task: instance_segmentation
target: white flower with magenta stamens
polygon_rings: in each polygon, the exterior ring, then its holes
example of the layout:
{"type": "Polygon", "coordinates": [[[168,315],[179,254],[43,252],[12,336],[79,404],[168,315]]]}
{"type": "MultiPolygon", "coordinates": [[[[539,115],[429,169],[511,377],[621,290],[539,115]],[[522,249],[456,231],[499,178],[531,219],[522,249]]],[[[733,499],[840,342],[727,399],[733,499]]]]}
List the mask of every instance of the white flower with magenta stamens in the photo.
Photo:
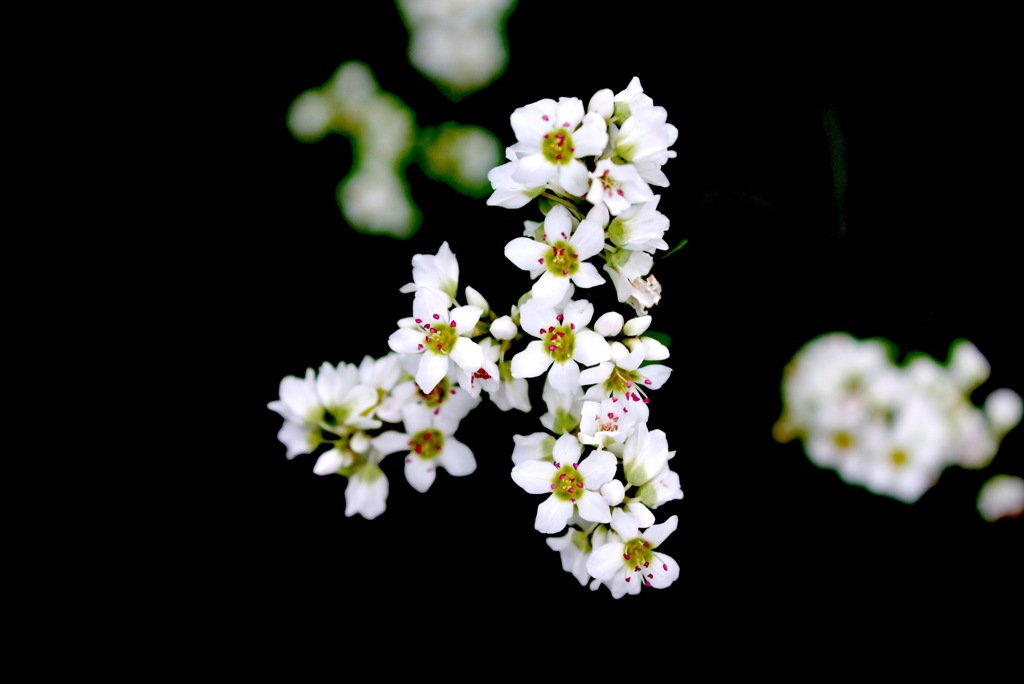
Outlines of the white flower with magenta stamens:
{"type": "Polygon", "coordinates": [[[422,287],[416,291],[413,303],[413,317],[399,322],[400,328],[389,336],[389,345],[392,350],[404,354],[420,354],[420,360],[414,377],[421,391],[430,393],[448,372],[450,359],[471,374],[480,368],[484,356],[479,345],[469,337],[480,318],[482,311],[478,306],[466,305],[448,310],[449,298],[447,294],[429,287],[422,287]]]}
{"type": "Polygon", "coordinates": [[[428,287],[442,292],[449,297],[448,307],[456,300],[459,276],[459,265],[446,240],[440,247],[436,255],[422,254],[413,255],[412,266],[413,282],[400,287],[402,293],[414,292],[423,287],[428,287]]]}
{"type": "Polygon", "coordinates": [[[604,229],[596,223],[585,219],[573,227],[575,222],[565,207],[558,205],[552,207],[539,227],[539,239],[524,237],[513,238],[506,246],[504,252],[507,258],[520,268],[529,271],[532,277],[537,279],[530,292],[540,306],[555,306],[567,296],[571,284],[583,288],[591,288],[606,282],[595,266],[585,261],[600,253],[604,245],[604,229]]]}
{"type": "Polygon", "coordinates": [[[561,313],[552,308],[540,308],[532,299],[524,303],[520,311],[520,320],[523,330],[539,339],[531,341],[524,350],[514,356],[511,365],[512,376],[518,378],[533,378],[548,372],[548,379],[554,389],[565,394],[575,394],[580,386],[580,365],[591,366],[609,359],[611,354],[610,348],[604,337],[586,327],[591,320],[594,312],[593,305],[586,300],[569,300],[561,313]]]}
{"type": "Polygon", "coordinates": [[[597,164],[595,170],[590,174],[591,184],[586,199],[593,205],[604,204],[611,215],[616,216],[627,210],[633,205],[652,201],[654,195],[648,183],[641,178],[635,167],[629,164],[615,164],[611,159],[601,159],[597,164]]]}
{"type": "Polygon", "coordinates": [[[426,492],[435,481],[437,468],[442,467],[452,476],[465,476],[475,472],[477,465],[473,454],[469,447],[455,439],[454,433],[457,428],[457,421],[450,421],[421,405],[411,404],[405,407],[402,414],[406,433],[395,430],[386,431],[372,439],[372,446],[384,455],[405,451],[405,475],[411,486],[419,492],[426,492]]]}
{"type": "Polygon", "coordinates": [[[598,113],[585,113],[582,101],[578,98],[561,97],[558,101],[548,98],[516,109],[511,116],[511,125],[518,141],[512,148],[519,160],[510,178],[529,187],[536,187],[554,181],[572,195],[583,197],[588,192],[589,172],[581,157],[601,155],[609,141],[606,121],[598,113]]]}
{"type": "Polygon", "coordinates": [[[592,522],[611,522],[611,508],[600,493],[600,488],[614,477],[617,461],[615,455],[610,452],[597,450],[581,460],[582,446],[574,435],[566,434],[558,438],[553,449],[554,462],[538,460],[527,460],[513,467],[511,475],[513,480],[528,493],[549,495],[538,507],[534,526],[539,532],[553,534],[563,530],[575,511],[582,519],[592,522]]]}
{"type": "Polygon", "coordinates": [[[619,539],[610,535],[607,543],[593,549],[587,563],[587,570],[591,575],[609,588],[614,598],[620,598],[626,594],[638,594],[642,587],[665,588],[679,577],[680,571],[678,563],[672,557],[655,551],[677,527],[678,519],[674,514],[663,523],[650,526],[642,534],[635,518],[621,509],[614,509],[610,526],[619,539]]]}

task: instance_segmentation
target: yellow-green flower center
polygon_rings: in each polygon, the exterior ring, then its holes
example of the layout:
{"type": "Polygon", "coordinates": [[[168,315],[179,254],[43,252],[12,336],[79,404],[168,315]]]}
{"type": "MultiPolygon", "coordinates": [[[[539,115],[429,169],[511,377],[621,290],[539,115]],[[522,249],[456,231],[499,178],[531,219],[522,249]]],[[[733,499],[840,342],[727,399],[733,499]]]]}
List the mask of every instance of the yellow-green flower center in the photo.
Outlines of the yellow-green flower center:
{"type": "Polygon", "coordinates": [[[567,128],[562,127],[545,135],[541,147],[542,153],[547,160],[558,165],[564,165],[570,163],[574,157],[574,152],[575,148],[570,133],[567,128]]]}
{"type": "Polygon", "coordinates": [[[552,326],[545,331],[543,340],[545,347],[550,356],[557,362],[564,363],[570,360],[573,356],[575,339],[573,325],[556,327],[552,326]]]}
{"type": "Polygon", "coordinates": [[[641,570],[648,567],[654,556],[653,550],[648,542],[640,538],[635,538],[625,544],[623,557],[630,567],[641,570]]]}
{"type": "Polygon", "coordinates": [[[573,276],[579,269],[579,263],[578,256],[567,242],[560,240],[554,243],[550,252],[545,257],[544,262],[549,272],[557,276],[573,276]]]}
{"type": "Polygon", "coordinates": [[[559,468],[551,484],[551,488],[555,496],[561,500],[570,501],[574,503],[583,496],[584,491],[584,485],[583,478],[577,469],[578,464],[574,463],[570,465],[560,466],[557,462],[555,465],[559,468]]]}
{"type": "Polygon", "coordinates": [[[437,354],[446,355],[450,353],[458,337],[458,332],[455,321],[448,323],[442,321],[439,314],[433,314],[434,321],[424,321],[417,319],[416,323],[420,324],[425,333],[424,340],[421,344],[424,348],[437,354]]]}
{"type": "Polygon", "coordinates": [[[418,432],[412,436],[409,442],[410,451],[417,454],[421,458],[425,460],[429,460],[436,457],[441,453],[444,443],[444,439],[443,434],[436,430],[430,429],[418,432]]]}
{"type": "Polygon", "coordinates": [[[638,372],[615,367],[609,377],[604,383],[604,389],[610,393],[628,393],[632,391],[634,383],[639,382],[642,378],[638,372]]]}
{"type": "Polygon", "coordinates": [[[450,385],[447,377],[443,377],[434,390],[429,393],[425,393],[417,387],[417,391],[419,396],[430,409],[437,409],[450,397],[450,385]]]}

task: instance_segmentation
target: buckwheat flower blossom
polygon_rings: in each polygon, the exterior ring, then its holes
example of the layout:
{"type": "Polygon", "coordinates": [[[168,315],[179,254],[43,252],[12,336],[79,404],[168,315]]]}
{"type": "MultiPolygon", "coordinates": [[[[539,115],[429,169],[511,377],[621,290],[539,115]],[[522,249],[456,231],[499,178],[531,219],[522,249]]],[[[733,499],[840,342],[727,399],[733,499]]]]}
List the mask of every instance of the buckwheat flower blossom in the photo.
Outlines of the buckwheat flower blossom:
{"type": "Polygon", "coordinates": [[[340,444],[320,455],[313,470],[316,475],[340,474],[348,478],[345,494],[346,506],[345,515],[349,517],[358,514],[369,520],[378,517],[386,508],[386,501],[389,490],[389,481],[378,465],[384,456],[371,446],[370,439],[365,433],[358,433],[345,445],[340,444]]]}
{"type": "Polygon", "coordinates": [[[446,374],[430,392],[423,392],[412,378],[398,384],[381,405],[388,410],[383,415],[379,409],[377,415],[388,416],[390,422],[401,422],[401,410],[408,404],[415,403],[425,407],[436,415],[443,415],[446,419],[459,422],[481,403],[481,398],[463,388],[456,380],[456,372],[458,367],[453,365],[446,374]],[[398,418],[394,417],[397,412],[398,418]]]}
{"type": "Polygon", "coordinates": [[[629,164],[616,164],[610,159],[601,159],[597,163],[594,171],[590,173],[591,183],[586,198],[593,205],[604,204],[612,216],[619,215],[634,205],[649,202],[655,197],[648,183],[641,178],[635,167],[629,164]]]}
{"type": "Polygon", "coordinates": [[[642,367],[644,361],[649,361],[649,345],[644,342],[636,342],[631,349],[621,342],[613,341],[610,345],[611,359],[580,371],[580,382],[582,386],[590,385],[585,394],[586,400],[601,401],[609,396],[622,401],[639,412],[644,421],[648,414],[646,405],[649,401],[646,391],[660,389],[670,377],[672,369],[660,363],[652,363],[642,367]]]}
{"type": "Polygon", "coordinates": [[[583,401],[582,406],[578,437],[583,444],[608,450],[621,456],[623,444],[638,426],[638,422],[646,419],[646,413],[630,409],[629,403],[615,398],[608,398],[600,401],[583,401]]]}
{"type": "Polygon", "coordinates": [[[539,308],[531,298],[520,308],[520,321],[522,329],[538,339],[531,341],[526,348],[513,357],[511,367],[512,376],[518,378],[530,378],[540,376],[546,372],[554,390],[568,394],[575,394],[580,386],[580,365],[589,366],[597,364],[610,358],[611,353],[608,343],[602,336],[586,327],[593,317],[593,305],[587,300],[569,300],[560,314],[555,308],[539,308]]]}
{"type": "Polygon", "coordinates": [[[456,257],[452,252],[446,240],[440,247],[436,255],[420,254],[412,256],[412,270],[413,282],[402,286],[400,292],[407,293],[416,291],[421,288],[426,287],[442,292],[449,297],[448,307],[456,300],[459,276],[459,265],[456,257]]]}
{"type": "Polygon", "coordinates": [[[616,536],[609,535],[607,542],[593,549],[587,562],[587,571],[596,579],[607,586],[616,600],[627,594],[638,594],[643,586],[658,588],[666,588],[680,576],[679,564],[671,556],[655,551],[677,527],[678,517],[673,515],[663,523],[652,525],[642,533],[634,518],[621,509],[615,509],[612,514],[611,527],[616,536]]]}
{"type": "Polygon", "coordinates": [[[511,473],[512,479],[527,492],[533,494],[549,494],[538,507],[534,528],[543,533],[552,534],[563,531],[574,512],[585,520],[598,523],[611,521],[611,508],[601,495],[600,488],[614,477],[617,464],[616,455],[605,451],[594,451],[581,460],[582,446],[574,435],[566,434],[558,438],[553,449],[553,462],[537,460],[528,460],[514,466],[511,473]]]}
{"type": "Polygon", "coordinates": [[[547,410],[539,418],[542,425],[554,434],[562,434],[575,432],[580,425],[580,417],[584,399],[582,387],[577,388],[571,393],[560,392],[551,385],[550,375],[545,381],[542,391],[542,397],[547,410]]]}
{"type": "Polygon", "coordinates": [[[381,426],[381,422],[368,414],[377,405],[378,397],[376,389],[361,383],[358,368],[352,364],[340,363],[337,368],[325,361],[317,372],[309,367],[304,378],[287,376],[280,382],[279,399],[268,403],[268,407],[286,419],[277,437],[286,447],[286,456],[290,459],[300,454],[310,453],[323,443],[322,431],[343,435],[355,430],[375,429],[381,426]]]}
{"type": "Polygon", "coordinates": [[[486,201],[487,205],[513,209],[522,208],[543,192],[548,185],[543,184],[532,187],[512,179],[518,164],[518,158],[513,148],[506,148],[506,158],[510,161],[490,170],[487,175],[493,191],[486,201]]]}
{"type": "Polygon", "coordinates": [[[1000,474],[990,477],[981,487],[976,502],[976,506],[979,513],[987,522],[993,522],[1004,519],[1021,517],[1024,513],[1024,481],[1021,477],[1004,474],[1000,474]]]}
{"type": "Polygon", "coordinates": [[[509,411],[513,409],[528,413],[532,410],[529,394],[528,380],[511,377],[511,361],[504,361],[501,345],[492,338],[488,337],[481,340],[480,346],[483,351],[483,360],[480,368],[470,376],[459,368],[459,372],[463,377],[459,382],[464,386],[468,383],[482,392],[486,392],[491,401],[502,411],[509,411]]]}
{"type": "Polygon", "coordinates": [[[514,447],[511,458],[514,466],[530,460],[540,460],[553,461],[553,450],[557,439],[550,434],[543,432],[537,432],[527,435],[513,435],[514,447]]]}
{"type": "Polygon", "coordinates": [[[474,473],[477,465],[472,450],[453,436],[458,426],[456,422],[439,415],[420,405],[410,404],[403,411],[403,421],[406,432],[389,429],[371,440],[372,447],[384,455],[405,451],[405,476],[411,486],[421,493],[428,491],[435,480],[437,467],[443,468],[452,476],[465,476],[474,473]]]}
{"type": "Polygon", "coordinates": [[[451,360],[470,373],[479,369],[483,358],[480,346],[469,337],[479,320],[482,313],[481,308],[471,305],[461,306],[448,310],[449,298],[447,294],[429,287],[422,287],[416,291],[413,303],[413,317],[399,322],[399,329],[389,336],[389,345],[392,350],[402,354],[419,354],[420,358],[415,375],[415,379],[421,391],[430,393],[447,373],[451,360]]]}
{"type": "Polygon", "coordinates": [[[563,536],[555,537],[549,537],[545,540],[549,548],[559,552],[562,569],[567,572],[571,573],[581,586],[585,586],[592,578],[585,567],[591,551],[590,535],[597,523],[582,523],[582,530],[574,527],[568,528],[563,536]]]}
{"type": "Polygon", "coordinates": [[[530,291],[539,306],[555,306],[567,296],[571,283],[581,288],[591,288],[606,282],[595,266],[586,261],[601,252],[604,246],[604,230],[600,225],[585,219],[574,226],[574,220],[564,206],[556,205],[550,209],[540,228],[540,239],[525,237],[514,238],[504,247],[505,256],[520,269],[527,270],[536,281],[530,291]]]}
{"type": "Polygon", "coordinates": [[[598,113],[585,113],[582,101],[574,97],[562,97],[557,101],[547,98],[516,109],[511,116],[511,125],[518,141],[513,147],[518,159],[517,165],[511,176],[513,180],[531,187],[541,186],[553,180],[570,194],[581,198],[587,194],[589,183],[589,171],[580,157],[601,155],[608,142],[607,123],[598,113]]]}
{"type": "Polygon", "coordinates": [[[623,249],[653,253],[657,250],[666,250],[670,247],[663,237],[670,224],[669,219],[657,209],[661,195],[654,195],[650,201],[632,205],[610,221],[607,228],[608,238],[614,245],[623,249]]]}
{"type": "Polygon", "coordinates": [[[661,168],[669,159],[676,157],[676,152],[669,149],[675,142],[678,136],[678,131],[675,126],[667,123],[667,111],[664,107],[652,105],[646,106],[641,105],[629,108],[629,115],[619,128],[614,123],[609,126],[609,135],[615,155],[627,162],[633,164],[639,174],[646,182],[659,187],[667,187],[670,183],[661,168]]]}

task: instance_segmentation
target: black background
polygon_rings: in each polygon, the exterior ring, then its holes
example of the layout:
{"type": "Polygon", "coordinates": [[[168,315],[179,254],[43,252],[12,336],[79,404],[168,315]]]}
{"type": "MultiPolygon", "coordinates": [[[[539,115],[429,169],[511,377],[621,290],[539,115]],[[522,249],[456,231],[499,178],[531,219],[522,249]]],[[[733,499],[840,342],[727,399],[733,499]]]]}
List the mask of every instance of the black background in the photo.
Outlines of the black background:
{"type": "Polygon", "coordinates": [[[901,352],[922,351],[942,360],[957,337],[972,340],[993,366],[991,377],[975,395],[977,403],[999,386],[1024,391],[1019,339],[1019,255],[1009,247],[1019,227],[1019,112],[1010,97],[1016,86],[1008,48],[997,40],[949,41],[946,28],[908,22],[843,33],[836,17],[805,31],[797,17],[723,22],[682,14],[655,21],[642,2],[627,17],[595,12],[555,12],[539,3],[519,3],[506,23],[510,54],[506,73],[485,89],[453,102],[413,68],[405,57],[407,33],[394,6],[381,2],[357,17],[335,12],[270,21],[236,58],[244,77],[223,86],[238,93],[239,107],[227,119],[246,123],[235,162],[244,182],[231,198],[230,234],[236,237],[229,325],[239,338],[223,363],[238,384],[225,399],[243,405],[245,445],[226,447],[234,475],[223,499],[226,540],[219,547],[237,569],[238,617],[273,632],[311,619],[337,621],[338,636],[351,628],[425,633],[441,615],[471,629],[520,623],[561,640],[598,618],[610,629],[678,629],[684,623],[725,634],[786,619],[829,628],[868,618],[876,628],[896,622],[962,619],[962,629],[1020,607],[1020,520],[986,523],[974,508],[979,486],[997,471],[1024,476],[1024,441],[1011,431],[990,467],[978,472],[951,466],[917,504],[907,505],[846,484],[833,472],[814,467],[797,443],[777,444],[770,431],[781,411],[781,370],[802,343],[835,330],[891,340],[901,352]],[[411,296],[397,292],[411,277],[411,257],[449,242],[461,265],[460,290],[473,285],[501,312],[530,286],[529,279],[502,256],[502,247],[538,212],[486,206],[409,167],[409,186],[425,220],[410,240],[360,235],[344,224],[334,193],[352,164],[350,141],[337,135],[309,145],[295,140],[284,125],[288,105],[304,90],[323,85],[343,62],[355,59],[369,64],[381,88],[405,101],[422,127],[453,121],[487,127],[506,145],[515,141],[508,118],[515,108],[546,97],[589,97],[599,88],[624,89],[634,75],[679,131],[659,208],[671,221],[667,241],[690,243],[653,270],[665,289],[654,325],[672,335],[671,379],[652,399],[650,427],[666,430],[685,497],[656,511],[659,520],[676,513],[680,526],[663,547],[683,568],[674,586],[620,599],[579,585],[532,527],[537,500],[510,479],[512,434],[541,430],[535,416],[501,412],[486,403],[464,420],[457,437],[473,449],[479,469],[464,479],[442,473],[425,495],[409,488],[395,455],[381,464],[392,483],[385,514],[373,521],[344,517],[344,478],[313,475],[314,455],[288,460],[276,434],[282,420],[265,405],[276,398],[280,379],[320,365],[383,355],[397,320],[411,312],[411,296]],[[827,121],[842,139],[847,185],[844,203],[836,202],[827,121]]]}

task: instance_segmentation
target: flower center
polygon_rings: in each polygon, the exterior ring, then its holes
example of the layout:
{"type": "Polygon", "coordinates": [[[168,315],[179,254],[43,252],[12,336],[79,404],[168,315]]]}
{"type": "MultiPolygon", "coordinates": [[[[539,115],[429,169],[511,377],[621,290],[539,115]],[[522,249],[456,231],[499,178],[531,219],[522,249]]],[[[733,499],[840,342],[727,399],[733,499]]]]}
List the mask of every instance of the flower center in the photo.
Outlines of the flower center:
{"type": "Polygon", "coordinates": [[[552,163],[558,165],[568,164],[573,159],[574,147],[571,135],[565,126],[545,135],[541,146],[541,150],[545,158],[552,163]]]}
{"type": "Polygon", "coordinates": [[[566,241],[558,240],[552,245],[552,250],[547,256],[544,261],[548,271],[557,276],[573,276],[579,269],[578,254],[574,253],[571,246],[566,241]]]}
{"type": "Polygon", "coordinates": [[[570,465],[562,466],[555,462],[555,466],[559,468],[551,484],[551,489],[557,498],[575,503],[584,493],[584,487],[583,478],[577,469],[578,464],[574,463],[570,465]]]}
{"type": "Polygon", "coordinates": [[[447,324],[440,320],[439,314],[434,314],[435,323],[417,321],[426,333],[423,344],[425,348],[437,354],[446,355],[450,353],[458,336],[455,320],[447,324]]]}
{"type": "Polygon", "coordinates": [[[444,438],[439,431],[427,429],[414,434],[408,443],[411,451],[416,453],[419,457],[425,460],[429,460],[439,456],[443,448],[444,438]]]}
{"type": "Polygon", "coordinates": [[[610,175],[610,169],[605,169],[599,178],[599,180],[605,193],[610,196],[618,195],[620,196],[624,195],[624,191],[620,188],[622,184],[610,175]]]}
{"type": "Polygon", "coordinates": [[[564,363],[570,360],[573,356],[575,339],[574,334],[574,324],[569,326],[561,326],[557,328],[553,326],[549,327],[544,336],[544,340],[545,346],[550,356],[557,362],[564,363]]]}
{"type": "Polygon", "coordinates": [[[432,392],[428,393],[424,393],[417,385],[417,391],[420,398],[428,408],[436,410],[449,398],[450,393],[450,385],[447,377],[443,376],[441,380],[432,392]]]}
{"type": "MultiPolygon", "coordinates": [[[[623,557],[628,567],[632,568],[632,572],[639,573],[639,578],[645,585],[650,586],[650,580],[653,576],[653,571],[660,569],[667,571],[667,566],[663,563],[658,567],[650,543],[640,538],[635,538],[624,545],[623,557]],[[655,567],[651,567],[651,562],[655,562],[655,567]]],[[[631,581],[631,576],[626,576],[626,582],[631,581]]]]}
{"type": "Polygon", "coordinates": [[[616,366],[604,384],[605,390],[610,393],[627,394],[632,391],[634,383],[639,382],[641,378],[640,374],[635,371],[625,370],[616,366]]]}

